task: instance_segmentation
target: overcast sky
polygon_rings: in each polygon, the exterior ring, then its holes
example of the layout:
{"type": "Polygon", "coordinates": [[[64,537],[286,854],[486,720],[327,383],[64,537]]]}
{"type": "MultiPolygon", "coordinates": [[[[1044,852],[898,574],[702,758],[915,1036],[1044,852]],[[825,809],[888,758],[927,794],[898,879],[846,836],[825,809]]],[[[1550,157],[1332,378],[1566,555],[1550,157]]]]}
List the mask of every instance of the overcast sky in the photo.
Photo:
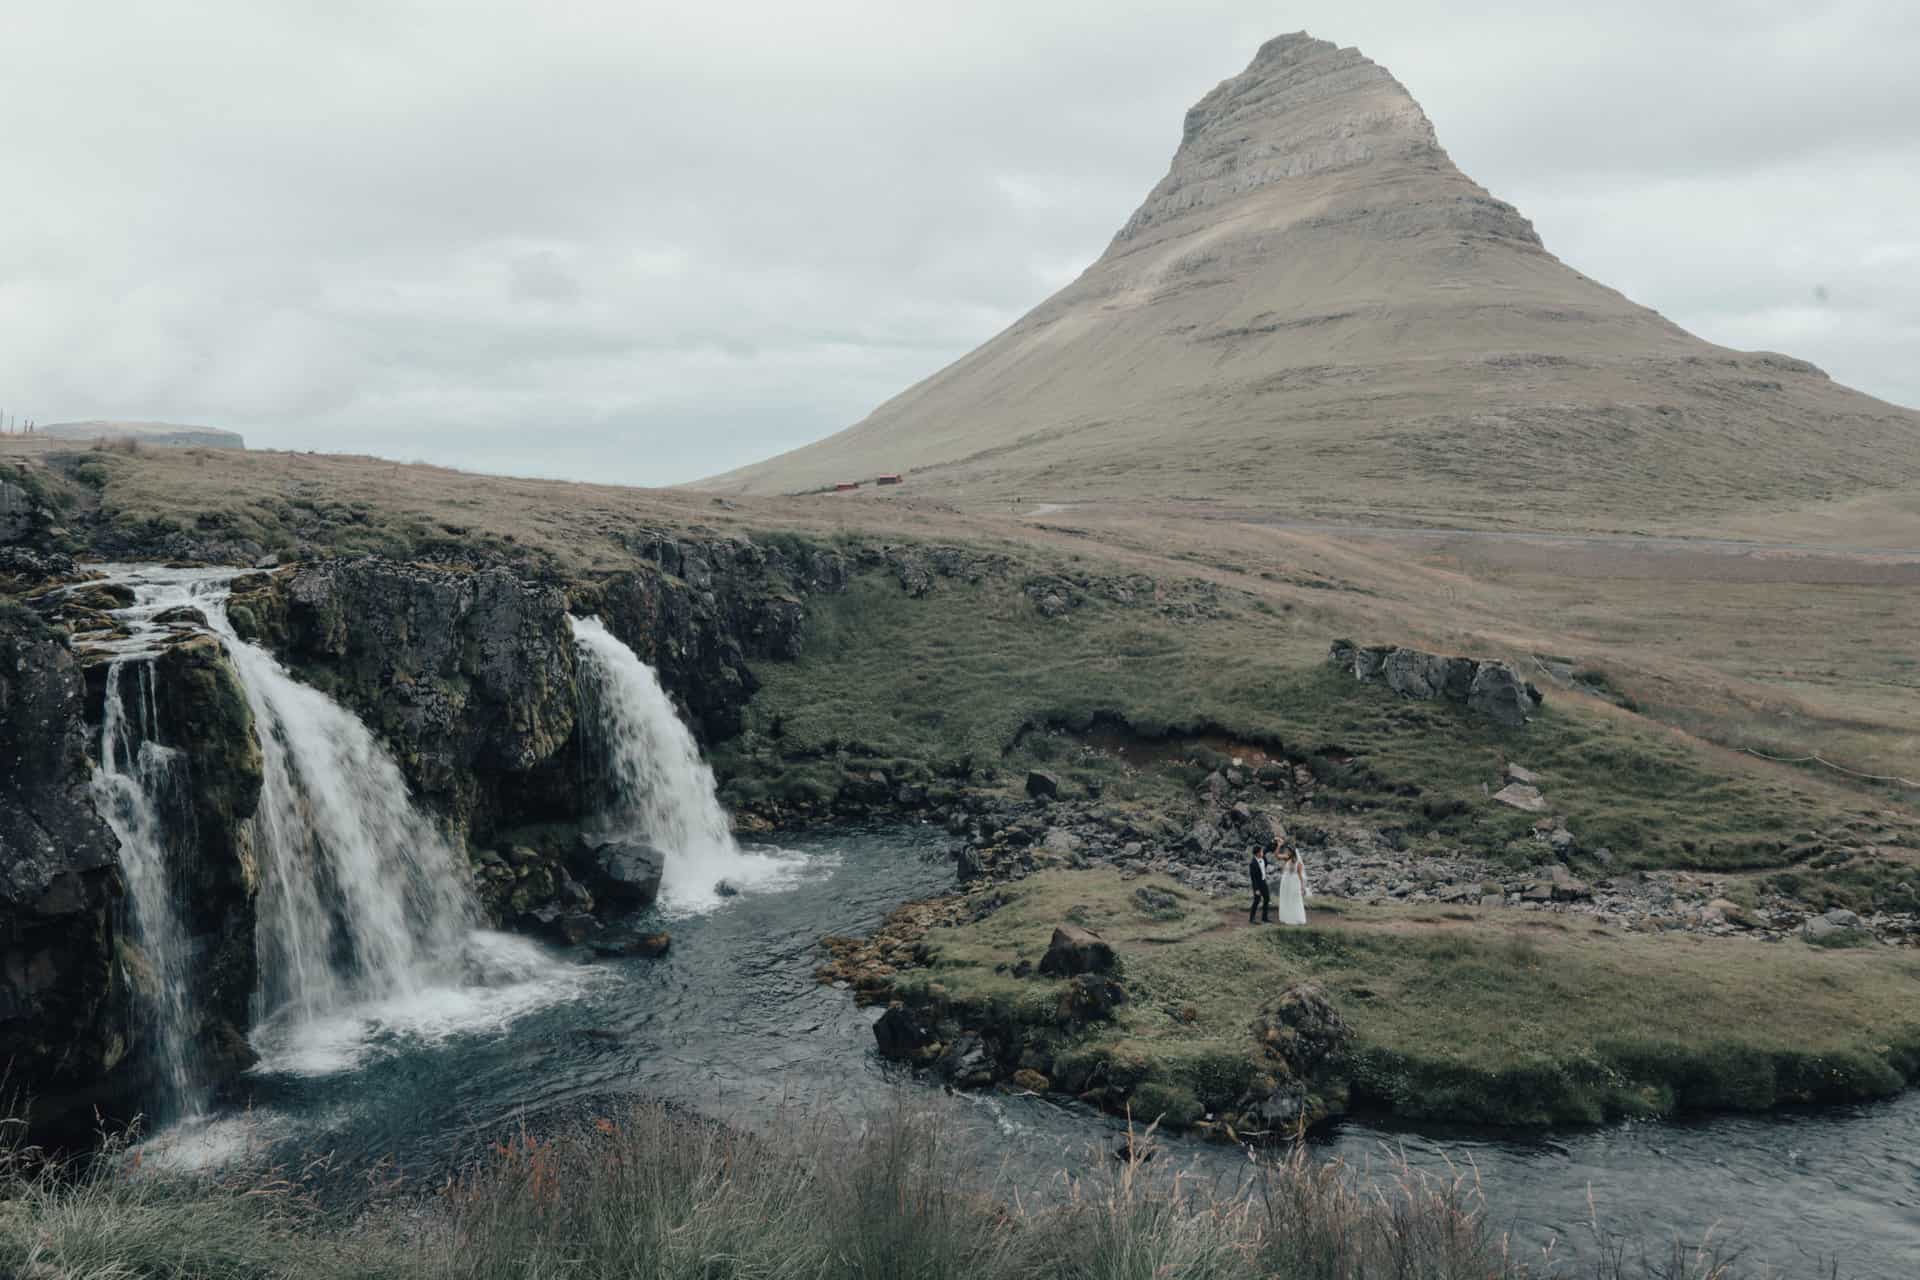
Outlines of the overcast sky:
{"type": "Polygon", "coordinates": [[[685,482],[828,434],[990,336],[1090,263],[1168,165],[1186,108],[1276,33],[1298,29],[1363,50],[1409,86],[1462,169],[1530,216],[1558,256],[1717,343],[1788,351],[1873,394],[1920,407],[1920,4],[1909,0],[1531,0],[1515,3],[1048,0],[496,4],[481,0],[189,0],[182,4],[6,1],[0,17],[0,408],[41,419],[155,418],[238,428],[254,446],[368,452],[485,470],[641,483],[685,482]]]}

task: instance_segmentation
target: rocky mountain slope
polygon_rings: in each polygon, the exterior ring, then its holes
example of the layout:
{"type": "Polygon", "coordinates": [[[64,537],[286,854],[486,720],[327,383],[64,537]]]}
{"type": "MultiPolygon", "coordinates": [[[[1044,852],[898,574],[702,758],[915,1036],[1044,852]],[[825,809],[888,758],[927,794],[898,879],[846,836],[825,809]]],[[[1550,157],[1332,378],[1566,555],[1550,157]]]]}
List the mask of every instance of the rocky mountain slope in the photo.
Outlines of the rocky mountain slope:
{"type": "Polygon", "coordinates": [[[1387,71],[1360,54],[1299,33],[1277,38],[1191,109],[1171,169],[1082,276],[981,347],[831,438],[702,484],[732,494],[790,493],[897,471],[916,489],[959,499],[1208,497],[1308,511],[1391,512],[1404,516],[1617,527],[1815,501],[1920,478],[1920,415],[1836,385],[1812,365],[1778,354],[1737,352],[1705,342],[1554,258],[1525,217],[1455,168],[1419,105],[1387,71]]]}

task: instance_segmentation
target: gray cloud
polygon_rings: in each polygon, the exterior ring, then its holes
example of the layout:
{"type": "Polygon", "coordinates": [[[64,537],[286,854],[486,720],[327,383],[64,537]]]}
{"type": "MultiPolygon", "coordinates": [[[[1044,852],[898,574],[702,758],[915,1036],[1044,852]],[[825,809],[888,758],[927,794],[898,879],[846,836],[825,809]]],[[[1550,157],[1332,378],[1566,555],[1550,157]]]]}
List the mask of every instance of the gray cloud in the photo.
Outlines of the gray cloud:
{"type": "Polygon", "coordinates": [[[262,446],[356,450],[489,469],[661,484],[693,478],[836,430],[988,336],[1085,266],[1167,165],[1185,108],[1278,30],[1300,28],[1366,50],[1419,96],[1462,168],[1528,212],[1560,256],[1717,342],[1788,350],[1875,394],[1920,405],[1920,238],[1907,211],[1920,206],[1920,83],[1903,64],[1920,40],[1920,12],[1903,3],[1687,3],[1425,5],[1201,3],[741,4],[233,3],[173,7],[120,4],[16,6],[0,27],[10,66],[0,105],[0,401],[42,418],[145,416],[235,426],[262,446]]]}

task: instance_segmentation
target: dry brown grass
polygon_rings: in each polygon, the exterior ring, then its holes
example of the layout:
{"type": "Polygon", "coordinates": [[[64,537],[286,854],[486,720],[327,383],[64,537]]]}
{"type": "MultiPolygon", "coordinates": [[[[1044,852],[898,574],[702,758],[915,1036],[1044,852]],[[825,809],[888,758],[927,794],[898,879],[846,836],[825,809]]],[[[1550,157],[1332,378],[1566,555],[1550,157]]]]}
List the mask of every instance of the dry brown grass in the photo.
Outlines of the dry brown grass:
{"type": "MultiPolygon", "coordinates": [[[[1811,751],[1865,772],[1920,777],[1920,669],[1910,639],[1920,625],[1920,556],[1862,555],[1849,551],[1763,555],[1713,546],[1634,542],[1587,543],[1550,535],[1515,540],[1280,525],[1269,510],[1222,510],[1207,504],[1092,505],[1032,514],[1032,503],[964,506],[903,490],[796,498],[716,501],[710,494],[496,477],[348,455],[154,449],[136,457],[81,453],[111,470],[98,499],[107,518],[129,523],[158,518],[191,529],[205,516],[277,534],[328,514],[365,536],[347,549],[402,548],[433,538],[454,545],[486,539],[571,573],[632,563],[628,543],[645,527],[703,528],[719,534],[782,530],[816,537],[961,541],[1009,549],[1032,561],[1210,580],[1265,603],[1269,611],[1243,640],[1270,658],[1313,664],[1334,636],[1476,653],[1561,655],[1600,673],[1660,721],[1711,742],[1796,756],[1811,751]]],[[[1833,538],[1920,547],[1920,498],[1832,504],[1780,525],[1797,539],[1833,538]]],[[[45,459],[64,452],[44,442],[5,440],[0,458],[45,459]]]]}

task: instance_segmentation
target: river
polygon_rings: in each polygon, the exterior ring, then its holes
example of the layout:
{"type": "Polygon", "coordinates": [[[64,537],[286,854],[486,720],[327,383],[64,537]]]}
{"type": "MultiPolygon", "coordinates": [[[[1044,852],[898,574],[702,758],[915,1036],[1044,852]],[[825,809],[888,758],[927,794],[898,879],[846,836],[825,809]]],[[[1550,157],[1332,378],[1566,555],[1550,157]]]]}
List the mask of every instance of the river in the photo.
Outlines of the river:
{"type": "MultiPolygon", "coordinates": [[[[812,979],[821,934],[869,930],[897,903],[950,886],[944,834],[929,826],[816,833],[788,840],[793,873],[707,910],[662,922],[674,935],[667,957],[551,967],[531,978],[367,1010],[279,1044],[211,1120],[177,1127],[154,1141],[178,1162],[213,1164],[250,1145],[282,1158],[328,1151],[336,1169],[353,1172],[390,1157],[402,1171],[440,1169],[523,1115],[602,1103],[611,1094],[644,1094],[742,1124],[768,1123],[792,1106],[850,1125],[908,1095],[949,1110],[955,1131],[981,1148],[982,1165],[1031,1189],[1111,1158],[1116,1122],[1080,1108],[1030,1097],[978,1096],[944,1099],[876,1059],[870,1027],[876,1013],[812,979]]],[[[1313,1140],[1317,1154],[1375,1168],[1399,1159],[1441,1177],[1468,1170],[1483,1185],[1489,1217],[1524,1251],[1582,1258],[1596,1251],[1590,1218],[1658,1254],[1672,1239],[1737,1241],[1743,1261],[1798,1277],[1837,1256],[1842,1276],[1887,1277],[1920,1275],[1920,1099],[1911,1094],[1892,1103],[1763,1117],[1636,1123],[1548,1137],[1514,1138],[1344,1123],[1313,1140]]],[[[1187,1165],[1218,1180],[1241,1176],[1246,1160],[1225,1146],[1175,1140],[1160,1168],[1187,1165]]]]}

